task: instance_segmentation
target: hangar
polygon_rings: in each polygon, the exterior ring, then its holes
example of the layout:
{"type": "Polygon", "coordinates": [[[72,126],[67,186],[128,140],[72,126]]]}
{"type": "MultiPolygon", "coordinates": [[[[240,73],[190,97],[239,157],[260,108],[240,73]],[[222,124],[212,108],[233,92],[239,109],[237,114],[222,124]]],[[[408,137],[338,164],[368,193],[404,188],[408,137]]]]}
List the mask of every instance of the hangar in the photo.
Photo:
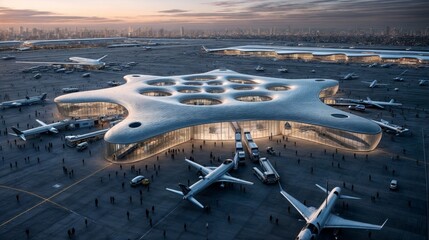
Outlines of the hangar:
{"type": "Polygon", "coordinates": [[[370,151],[376,148],[382,136],[382,132],[379,126],[370,120],[336,109],[324,104],[321,98],[332,96],[338,91],[338,81],[327,79],[285,79],[247,75],[224,69],[218,69],[206,73],[176,76],[128,75],[124,76],[126,83],[117,87],[69,94],[57,97],[55,101],[61,114],[68,117],[95,117],[121,114],[127,117],[110,129],[105,136],[105,156],[109,161],[130,162],[137,161],[162,152],[177,145],[194,139],[220,141],[234,140],[235,132],[230,122],[238,122],[244,131],[250,131],[254,138],[269,137],[275,135],[291,136],[350,151],[370,151]]]}

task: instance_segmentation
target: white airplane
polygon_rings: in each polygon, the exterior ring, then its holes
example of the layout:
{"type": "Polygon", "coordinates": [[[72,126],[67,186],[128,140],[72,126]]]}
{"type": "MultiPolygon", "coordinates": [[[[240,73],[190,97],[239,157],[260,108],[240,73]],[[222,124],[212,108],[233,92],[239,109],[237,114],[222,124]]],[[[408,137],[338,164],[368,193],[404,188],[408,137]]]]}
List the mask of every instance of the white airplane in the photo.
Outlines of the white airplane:
{"type": "Polygon", "coordinates": [[[265,71],[265,68],[259,65],[254,69],[257,71],[265,71]]]}
{"type": "Polygon", "coordinates": [[[395,81],[403,82],[404,80],[404,78],[402,76],[409,70],[404,70],[403,72],[394,78],[392,79],[395,81]]]}
{"type": "Polygon", "coordinates": [[[37,119],[36,120],[41,126],[26,130],[22,130],[22,131],[14,127],[11,127],[14,133],[8,133],[11,135],[19,137],[23,140],[26,141],[26,136],[38,134],[48,132],[55,133],[59,133],[58,128],[60,128],[73,124],[73,121],[69,119],[65,119],[61,121],[49,124],[44,123],[44,122],[37,119]]]}
{"type": "Polygon", "coordinates": [[[409,131],[409,129],[393,124],[388,122],[388,121],[381,119],[380,121],[372,120],[374,122],[378,124],[381,128],[385,129],[386,132],[393,132],[397,135],[399,135],[409,131]]]}
{"type": "Polygon", "coordinates": [[[0,106],[3,107],[18,107],[28,105],[37,104],[42,102],[46,99],[47,93],[44,93],[38,96],[28,97],[28,96],[24,99],[20,99],[11,101],[7,101],[0,103],[0,106]]]}
{"type": "Polygon", "coordinates": [[[277,69],[277,71],[283,73],[287,73],[288,71],[288,69],[284,67],[281,67],[277,69]]]}
{"type": "Polygon", "coordinates": [[[365,83],[369,84],[369,88],[373,88],[379,86],[385,86],[390,84],[383,84],[377,82],[379,81],[375,80],[374,80],[370,82],[366,81],[361,81],[364,83],[365,83]]]}
{"type": "Polygon", "coordinates": [[[104,55],[104,56],[98,59],[94,59],[81,57],[71,57],[68,59],[72,62],[43,62],[23,61],[16,61],[16,63],[39,64],[52,65],[67,65],[84,66],[88,66],[101,67],[105,65],[105,63],[101,61],[103,59],[108,56],[106,55],[104,55]]]}
{"type": "Polygon", "coordinates": [[[419,82],[419,86],[427,86],[429,84],[429,80],[424,79],[420,79],[419,82]]]}
{"type": "Polygon", "coordinates": [[[382,109],[384,109],[384,106],[402,106],[402,104],[400,103],[395,103],[393,98],[389,102],[381,101],[373,101],[368,96],[366,100],[362,99],[352,99],[340,98],[338,99],[338,103],[332,104],[335,105],[351,105],[348,103],[353,103],[357,105],[363,105],[375,107],[382,109]]]}
{"type": "Polygon", "coordinates": [[[303,216],[307,223],[302,229],[296,238],[296,240],[315,240],[323,228],[347,228],[358,229],[379,230],[383,228],[388,219],[381,225],[376,225],[345,219],[331,213],[333,207],[338,199],[360,199],[358,198],[341,194],[341,188],[337,187],[334,188],[330,191],[316,184],[317,187],[324,191],[327,195],[325,200],[318,209],[306,206],[283,190],[280,185],[280,192],[301,215],[303,216]]]}
{"type": "Polygon", "coordinates": [[[204,208],[204,206],[194,198],[196,194],[215,182],[229,182],[249,185],[253,185],[253,182],[246,181],[241,179],[235,178],[226,173],[234,167],[233,160],[229,159],[225,160],[219,167],[205,167],[197,163],[192,161],[185,158],[185,161],[194,167],[201,171],[204,176],[200,177],[201,179],[189,187],[183,184],[179,184],[181,191],[176,190],[168,188],[165,190],[181,195],[185,199],[200,207],[200,208],[204,208]]]}
{"type": "Polygon", "coordinates": [[[350,73],[349,73],[343,77],[341,78],[344,80],[350,80],[359,78],[358,74],[357,76],[354,72],[350,73]]]}

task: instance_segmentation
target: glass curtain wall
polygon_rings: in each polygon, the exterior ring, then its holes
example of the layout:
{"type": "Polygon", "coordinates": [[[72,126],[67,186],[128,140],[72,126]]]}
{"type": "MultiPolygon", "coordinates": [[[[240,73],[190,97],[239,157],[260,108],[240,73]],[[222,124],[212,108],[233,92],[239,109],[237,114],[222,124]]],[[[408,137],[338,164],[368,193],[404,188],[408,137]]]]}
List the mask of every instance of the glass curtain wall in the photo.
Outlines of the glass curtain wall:
{"type": "Polygon", "coordinates": [[[88,103],[57,103],[57,107],[59,111],[63,116],[79,118],[80,117],[98,117],[106,115],[129,115],[126,109],[120,105],[112,103],[100,102],[90,102],[88,103]]]}
{"type": "Polygon", "coordinates": [[[286,136],[291,136],[315,142],[338,148],[357,151],[370,151],[374,149],[378,144],[382,136],[382,132],[373,135],[369,134],[363,134],[350,132],[319,126],[302,123],[287,121],[281,121],[280,124],[282,130],[282,134],[286,136]]]}
{"type": "MultiPolygon", "coordinates": [[[[259,120],[257,121],[244,121],[238,122],[242,131],[250,131],[253,138],[260,138],[279,135],[295,137],[327,145],[332,147],[356,151],[371,151],[377,146],[382,136],[381,132],[375,135],[354,133],[331,128],[289,121],[259,120]]],[[[188,127],[159,135],[142,142],[131,144],[117,144],[107,143],[106,152],[106,158],[113,161],[123,162],[121,161],[130,162],[140,160],[162,152],[177,145],[193,139],[204,140],[234,140],[235,136],[235,131],[231,126],[230,122],[222,122],[188,127]]]]}

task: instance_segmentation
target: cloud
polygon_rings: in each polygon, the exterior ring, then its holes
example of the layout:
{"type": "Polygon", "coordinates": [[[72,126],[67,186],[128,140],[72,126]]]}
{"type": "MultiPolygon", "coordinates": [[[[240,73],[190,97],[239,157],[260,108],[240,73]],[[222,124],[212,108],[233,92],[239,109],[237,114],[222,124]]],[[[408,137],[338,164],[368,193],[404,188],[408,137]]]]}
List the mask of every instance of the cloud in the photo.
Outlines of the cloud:
{"type": "Polygon", "coordinates": [[[59,15],[55,13],[47,11],[42,11],[27,9],[15,9],[0,7],[0,16],[2,20],[2,24],[38,24],[42,23],[47,24],[69,24],[92,23],[101,23],[118,22],[119,20],[92,16],[88,17],[82,16],[77,16],[59,15]]]}
{"type": "Polygon", "coordinates": [[[159,11],[159,13],[183,13],[188,12],[187,10],[175,9],[171,9],[167,10],[159,11]]]}

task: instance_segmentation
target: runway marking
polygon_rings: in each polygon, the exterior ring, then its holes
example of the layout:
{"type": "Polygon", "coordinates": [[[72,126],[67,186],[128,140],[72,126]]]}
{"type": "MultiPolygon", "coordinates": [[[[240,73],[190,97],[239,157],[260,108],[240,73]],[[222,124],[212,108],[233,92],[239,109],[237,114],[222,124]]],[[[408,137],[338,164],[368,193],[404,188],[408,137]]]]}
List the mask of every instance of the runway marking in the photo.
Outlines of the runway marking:
{"type": "Polygon", "coordinates": [[[112,165],[112,163],[110,163],[96,171],[81,179],[65,188],[58,192],[47,198],[43,198],[42,196],[24,190],[18,189],[11,187],[0,185],[0,187],[19,191],[27,193],[40,198],[44,199],[44,200],[24,211],[20,213],[0,224],[0,227],[3,227],[17,218],[34,209],[46,202],[49,202],[66,210],[80,216],[81,215],[67,208],[52,201],[50,200],[53,198],[66,191],[72,187],[78,184],[92,176],[112,165]]]}
{"type": "Polygon", "coordinates": [[[138,239],[140,240],[142,239],[147,235],[158,225],[162,222],[178,208],[182,201],[179,201],[175,207],[166,215],[157,222],[147,231],[138,239]]]}

